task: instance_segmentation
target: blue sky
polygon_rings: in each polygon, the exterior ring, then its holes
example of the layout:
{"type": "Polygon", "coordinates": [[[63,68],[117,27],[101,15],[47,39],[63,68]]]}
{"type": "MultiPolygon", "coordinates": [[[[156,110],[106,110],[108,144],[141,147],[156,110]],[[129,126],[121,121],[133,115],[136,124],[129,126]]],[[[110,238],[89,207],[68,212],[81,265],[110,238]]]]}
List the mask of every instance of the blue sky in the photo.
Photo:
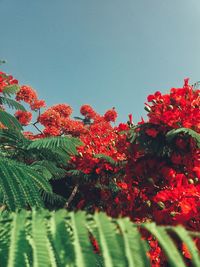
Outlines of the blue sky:
{"type": "Polygon", "coordinates": [[[133,113],[135,122],[146,113],[143,109],[147,95],[158,90],[166,92],[172,87],[182,86],[184,77],[190,77],[192,83],[200,80],[200,0],[87,0],[0,0],[0,59],[7,59],[7,64],[0,66],[2,70],[12,74],[23,84],[28,84],[37,90],[40,97],[46,100],[48,106],[58,103],[68,103],[74,108],[74,115],[78,115],[80,105],[87,103],[91,104],[98,112],[102,113],[109,108],[115,106],[119,114],[119,121],[126,121],[129,113],[133,113]]]}

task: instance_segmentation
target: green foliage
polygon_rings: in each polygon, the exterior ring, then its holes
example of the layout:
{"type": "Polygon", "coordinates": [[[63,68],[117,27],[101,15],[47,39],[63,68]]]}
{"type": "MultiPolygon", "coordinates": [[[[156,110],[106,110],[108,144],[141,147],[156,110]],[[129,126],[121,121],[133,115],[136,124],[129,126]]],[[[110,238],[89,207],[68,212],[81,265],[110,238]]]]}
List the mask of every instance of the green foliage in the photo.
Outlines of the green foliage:
{"type": "Polygon", "coordinates": [[[56,212],[49,212],[45,210],[33,210],[32,212],[23,210],[17,213],[12,213],[0,212],[0,258],[2,267],[35,266],[44,267],[48,266],[61,267],[65,266],[76,267],[89,267],[93,266],[110,267],[122,267],[126,266],[135,267],[143,267],[150,266],[149,258],[146,256],[149,249],[147,242],[141,238],[140,227],[147,229],[159,242],[168,260],[169,266],[180,267],[186,266],[182,255],[175,245],[172,236],[177,235],[187,246],[192,256],[192,266],[200,266],[200,258],[196,247],[191,237],[195,233],[187,231],[182,226],[174,227],[170,227],[158,226],[153,223],[148,223],[140,225],[134,224],[127,218],[112,219],[103,213],[97,213],[90,215],[83,212],[68,212],[64,210],[60,210],[56,212]],[[92,239],[97,241],[98,250],[94,254],[94,248],[91,242],[92,239]]]}
{"type": "Polygon", "coordinates": [[[0,122],[6,127],[10,129],[14,129],[21,130],[23,129],[21,125],[16,118],[11,115],[5,111],[1,110],[0,111],[0,122]]]}
{"type": "MultiPolygon", "coordinates": [[[[77,146],[83,145],[79,139],[69,136],[52,137],[34,140],[29,140],[21,134],[22,127],[17,119],[4,110],[0,110],[0,122],[8,129],[0,129],[0,251],[0,266],[5,267],[32,266],[37,267],[56,266],[83,267],[97,266],[106,267],[142,267],[151,266],[147,253],[150,245],[141,236],[141,227],[147,231],[157,239],[167,258],[169,266],[182,267],[186,266],[182,253],[178,248],[174,240],[178,240],[179,244],[185,244],[190,252],[192,266],[200,267],[200,256],[192,237],[196,236],[200,238],[200,234],[187,231],[182,226],[172,227],[158,226],[154,223],[134,224],[127,218],[112,219],[102,213],[88,214],[84,212],[69,212],[65,210],[60,210],[56,212],[50,212],[46,210],[37,210],[33,208],[54,207],[63,207],[67,200],[53,192],[50,184],[50,180],[63,178],[70,175],[77,182],[81,183],[93,179],[87,175],[78,170],[67,171],[67,165],[71,155],[78,155],[77,146]],[[30,210],[34,211],[25,211],[24,208],[30,210]],[[20,210],[15,213],[11,211],[20,210]]],[[[128,141],[142,144],[142,148],[146,150],[150,147],[149,153],[155,152],[160,155],[165,155],[169,151],[165,151],[166,141],[173,144],[174,139],[180,136],[191,136],[200,148],[200,135],[191,129],[182,128],[169,131],[167,135],[159,134],[155,139],[145,133],[146,124],[140,127],[140,132],[134,126],[127,133],[128,141]]],[[[0,103],[17,110],[26,110],[23,106],[14,100],[7,97],[17,93],[19,89],[19,85],[12,85],[5,88],[0,99],[0,103]]],[[[119,162],[108,156],[100,154],[94,156],[114,166],[119,166],[119,162]]],[[[112,181],[110,181],[109,187],[112,188],[112,181]]],[[[114,186],[111,191],[115,192],[114,186]]]]}
{"type": "Polygon", "coordinates": [[[44,206],[44,203],[40,193],[40,191],[52,192],[51,188],[45,177],[44,177],[32,168],[22,163],[9,159],[4,158],[0,158],[0,193],[3,205],[9,210],[15,211],[18,208],[40,207],[44,206]]]}
{"type": "Polygon", "coordinates": [[[200,134],[199,134],[195,131],[191,129],[185,128],[181,128],[177,129],[174,129],[170,131],[166,134],[166,138],[168,142],[172,142],[174,138],[178,137],[180,134],[187,135],[193,138],[196,142],[198,147],[200,148],[200,134]]]}
{"type": "Polygon", "coordinates": [[[35,162],[31,164],[31,168],[32,167],[37,170],[42,172],[46,178],[46,179],[50,180],[51,179],[61,179],[65,177],[66,175],[66,170],[63,169],[56,166],[56,163],[51,161],[46,160],[42,160],[40,161],[35,161],[35,162]]]}
{"type": "Polygon", "coordinates": [[[79,170],[73,169],[68,171],[67,170],[67,175],[74,178],[73,179],[73,180],[79,183],[79,184],[90,181],[93,179],[92,176],[92,175],[85,174],[85,173],[79,170]]]}
{"type": "Polygon", "coordinates": [[[117,163],[112,157],[102,154],[95,154],[95,156],[93,157],[98,158],[104,160],[112,165],[116,165],[117,163]]]}
{"type": "Polygon", "coordinates": [[[20,89],[20,86],[16,84],[12,85],[9,85],[5,87],[4,88],[2,93],[4,94],[2,95],[9,96],[16,94],[20,89]]]}
{"type": "Polygon", "coordinates": [[[29,143],[29,140],[25,138],[23,134],[19,131],[14,130],[16,129],[9,128],[7,129],[0,129],[0,137],[1,145],[9,145],[17,147],[21,147],[26,145],[25,144],[29,143]]]}
{"type": "Polygon", "coordinates": [[[26,111],[26,110],[23,105],[22,105],[16,101],[12,99],[6,97],[2,97],[1,95],[0,100],[0,102],[5,105],[6,105],[10,108],[18,110],[26,111]]]}
{"type": "Polygon", "coordinates": [[[27,147],[27,149],[50,149],[55,151],[57,150],[61,152],[62,151],[67,153],[70,155],[76,155],[77,153],[76,147],[82,145],[82,143],[79,139],[72,137],[64,136],[66,137],[54,137],[44,138],[32,141],[27,147]]]}
{"type": "Polygon", "coordinates": [[[49,208],[55,207],[63,207],[66,201],[64,198],[53,193],[49,180],[54,179],[60,179],[65,177],[66,173],[67,160],[70,160],[70,154],[77,153],[76,146],[81,143],[77,138],[64,137],[46,138],[32,141],[25,138],[19,130],[9,128],[7,129],[0,129],[0,175],[0,202],[3,207],[12,211],[21,208],[43,207],[45,206],[49,208]]]}

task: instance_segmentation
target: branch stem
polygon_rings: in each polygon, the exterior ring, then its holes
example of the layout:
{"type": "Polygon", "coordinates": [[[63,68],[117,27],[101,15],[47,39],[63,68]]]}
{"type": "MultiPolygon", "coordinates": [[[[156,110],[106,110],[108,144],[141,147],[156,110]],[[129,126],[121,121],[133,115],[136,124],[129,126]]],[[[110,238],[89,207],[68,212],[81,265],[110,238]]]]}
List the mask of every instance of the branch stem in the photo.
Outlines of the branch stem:
{"type": "Polygon", "coordinates": [[[65,204],[64,208],[66,209],[70,206],[69,205],[74,198],[78,190],[79,185],[78,187],[78,185],[74,185],[76,186],[74,187],[72,192],[65,204]]]}
{"type": "Polygon", "coordinates": [[[39,122],[36,122],[32,124],[42,135],[44,133],[35,125],[39,122]]]}

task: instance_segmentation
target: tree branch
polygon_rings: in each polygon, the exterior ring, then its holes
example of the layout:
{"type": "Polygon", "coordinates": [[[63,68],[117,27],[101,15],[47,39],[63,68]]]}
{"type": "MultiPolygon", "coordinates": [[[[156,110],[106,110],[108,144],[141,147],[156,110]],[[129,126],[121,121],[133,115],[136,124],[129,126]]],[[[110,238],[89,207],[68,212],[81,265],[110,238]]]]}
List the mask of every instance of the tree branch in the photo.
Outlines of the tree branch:
{"type": "Polygon", "coordinates": [[[35,125],[39,122],[36,122],[32,124],[42,135],[44,133],[35,125]]]}
{"type": "Polygon", "coordinates": [[[66,210],[69,206],[69,205],[74,198],[78,190],[79,185],[76,185],[73,189],[73,190],[70,196],[66,202],[64,207],[66,210]]]}

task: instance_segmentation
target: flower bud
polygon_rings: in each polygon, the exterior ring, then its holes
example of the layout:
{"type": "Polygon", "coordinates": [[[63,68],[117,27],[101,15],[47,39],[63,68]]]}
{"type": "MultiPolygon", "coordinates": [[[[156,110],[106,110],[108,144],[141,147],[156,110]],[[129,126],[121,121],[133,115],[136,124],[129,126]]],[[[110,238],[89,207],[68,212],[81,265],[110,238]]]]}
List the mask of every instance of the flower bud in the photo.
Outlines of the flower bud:
{"type": "Polygon", "coordinates": [[[188,179],[189,184],[194,184],[194,180],[190,178],[191,179],[188,179]]]}

